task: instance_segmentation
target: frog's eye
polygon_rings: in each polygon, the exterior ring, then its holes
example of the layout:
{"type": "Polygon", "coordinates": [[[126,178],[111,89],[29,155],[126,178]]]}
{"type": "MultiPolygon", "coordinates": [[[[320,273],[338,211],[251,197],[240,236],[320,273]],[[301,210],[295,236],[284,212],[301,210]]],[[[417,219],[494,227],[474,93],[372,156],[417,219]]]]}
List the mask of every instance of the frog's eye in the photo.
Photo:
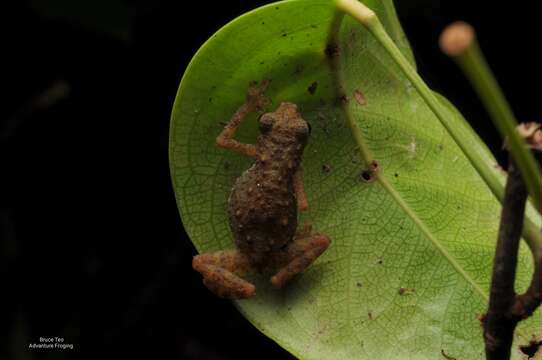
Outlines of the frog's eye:
{"type": "Polygon", "coordinates": [[[259,128],[262,133],[265,133],[271,130],[273,125],[273,117],[268,114],[265,114],[261,116],[259,120],[259,128]]]}

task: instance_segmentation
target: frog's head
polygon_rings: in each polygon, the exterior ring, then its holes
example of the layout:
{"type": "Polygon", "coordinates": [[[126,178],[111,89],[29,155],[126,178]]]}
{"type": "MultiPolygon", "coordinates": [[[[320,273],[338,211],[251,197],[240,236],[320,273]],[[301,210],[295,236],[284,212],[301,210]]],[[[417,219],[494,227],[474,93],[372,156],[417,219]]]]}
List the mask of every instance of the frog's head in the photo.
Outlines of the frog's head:
{"type": "Polygon", "coordinates": [[[310,133],[310,126],[301,116],[295,104],[287,102],[282,102],[275,112],[265,114],[260,118],[259,122],[261,134],[270,134],[274,137],[279,137],[305,143],[310,133]]]}

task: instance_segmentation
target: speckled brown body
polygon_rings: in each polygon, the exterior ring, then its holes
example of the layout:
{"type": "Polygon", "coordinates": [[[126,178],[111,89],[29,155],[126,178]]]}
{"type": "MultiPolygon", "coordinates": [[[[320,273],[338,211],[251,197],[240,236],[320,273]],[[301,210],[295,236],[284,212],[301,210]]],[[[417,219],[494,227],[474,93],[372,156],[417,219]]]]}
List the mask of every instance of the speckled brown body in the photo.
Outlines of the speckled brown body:
{"type": "Polygon", "coordinates": [[[256,144],[246,144],[235,141],[234,136],[237,128],[248,113],[262,110],[270,103],[263,94],[269,82],[263,80],[259,87],[252,83],[248,91],[247,100],[237,111],[226,125],[215,141],[218,146],[255,158],[253,166],[242,174],[235,183],[228,201],[228,215],[237,250],[227,250],[201,254],[194,257],[192,263],[193,268],[202,274],[204,283],[212,292],[221,297],[236,299],[250,298],[256,294],[256,286],[241,277],[244,273],[252,271],[265,272],[274,272],[270,279],[271,284],[279,289],[311,265],[330,246],[330,239],[325,235],[312,232],[310,224],[306,224],[301,231],[297,230],[297,212],[307,210],[308,206],[302,179],[301,160],[310,130],[306,121],[302,119],[295,104],[285,102],[280,105],[275,112],[264,114],[259,120],[260,135],[256,144]]]}
{"type": "Polygon", "coordinates": [[[260,128],[264,131],[259,137],[256,145],[258,156],[253,166],[242,174],[236,181],[228,201],[228,213],[231,227],[237,247],[251,259],[253,266],[261,271],[270,266],[276,257],[276,253],[295,237],[297,226],[297,205],[294,187],[294,177],[300,165],[301,159],[308,135],[309,129],[307,124],[298,113],[296,105],[289,103],[282,103],[276,112],[262,115],[260,128]],[[265,130],[270,122],[273,129],[265,130]]]}

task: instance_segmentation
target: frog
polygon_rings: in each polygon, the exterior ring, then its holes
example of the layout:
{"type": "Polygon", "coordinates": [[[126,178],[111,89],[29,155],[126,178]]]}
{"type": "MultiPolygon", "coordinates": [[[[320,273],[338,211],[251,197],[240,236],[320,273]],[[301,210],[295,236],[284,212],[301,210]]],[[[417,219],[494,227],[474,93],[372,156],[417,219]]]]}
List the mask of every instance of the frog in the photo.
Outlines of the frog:
{"type": "Polygon", "coordinates": [[[259,135],[255,144],[245,144],[233,139],[237,129],[249,113],[263,111],[271,102],[264,94],[269,84],[269,80],[262,80],[259,84],[251,82],[245,101],[226,124],[216,139],[216,146],[254,158],[254,164],[235,181],[227,202],[227,214],[236,249],[199,254],[193,258],[192,267],[203,276],[203,283],[212,292],[221,298],[234,299],[247,299],[256,295],[256,286],[242,277],[245,273],[252,272],[270,275],[271,286],[280,289],[306,269],[327,250],[332,242],[327,235],[312,232],[312,224],[306,223],[298,230],[298,211],[308,211],[308,202],[304,187],[301,160],[311,129],[308,122],[303,119],[295,103],[281,102],[274,112],[265,113],[258,118],[259,135]]]}

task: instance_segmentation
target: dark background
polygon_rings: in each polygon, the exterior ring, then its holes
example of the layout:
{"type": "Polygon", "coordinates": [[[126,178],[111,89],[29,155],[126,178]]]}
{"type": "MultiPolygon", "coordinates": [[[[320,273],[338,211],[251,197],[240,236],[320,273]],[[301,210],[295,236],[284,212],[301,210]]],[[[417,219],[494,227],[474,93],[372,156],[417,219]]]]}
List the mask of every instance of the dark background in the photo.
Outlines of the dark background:
{"type": "MultiPolygon", "coordinates": [[[[190,59],[202,43],[228,21],[266,1],[223,1],[217,9],[208,3],[167,0],[116,1],[51,0],[45,1],[12,1],[15,5],[0,12],[2,106],[0,112],[0,265],[2,277],[0,319],[0,359],[69,358],[114,354],[127,358],[228,359],[255,357],[262,359],[288,359],[292,357],[252,327],[229,302],[214,297],[202,286],[200,276],[191,270],[190,262],[195,250],[182,228],[170,182],[167,152],[170,111],[180,79],[190,59]],[[28,344],[42,336],[60,336],[77,347],[73,352],[27,351],[28,344]]],[[[502,161],[499,138],[472,91],[454,64],[437,50],[438,33],[448,23],[459,18],[475,24],[483,48],[520,120],[540,120],[540,75],[536,53],[539,43],[538,12],[526,7],[478,7],[473,0],[397,0],[398,13],[415,52],[421,74],[433,88],[446,95],[461,110],[502,161]]]]}

